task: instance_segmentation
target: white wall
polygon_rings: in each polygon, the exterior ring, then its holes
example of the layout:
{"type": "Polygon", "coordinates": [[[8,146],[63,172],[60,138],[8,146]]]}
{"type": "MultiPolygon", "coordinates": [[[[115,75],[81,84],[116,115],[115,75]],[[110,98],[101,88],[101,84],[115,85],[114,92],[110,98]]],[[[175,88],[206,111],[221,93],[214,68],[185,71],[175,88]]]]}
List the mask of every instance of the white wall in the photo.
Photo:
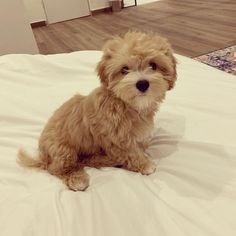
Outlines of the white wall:
{"type": "Polygon", "coordinates": [[[28,21],[26,12],[22,0],[1,0],[0,9],[0,55],[8,54],[13,53],[21,53],[34,54],[38,53],[38,50],[29,21],[28,21]]]}
{"type": "Polygon", "coordinates": [[[88,0],[43,0],[48,22],[49,24],[63,21],[77,18],[90,15],[90,11],[88,3],[88,0]]]}
{"type": "Polygon", "coordinates": [[[29,17],[30,23],[42,21],[46,21],[46,17],[45,12],[43,6],[43,1],[41,0],[23,0],[28,16],[29,17]]]}
{"type": "MultiPolygon", "coordinates": [[[[43,4],[43,0],[23,0],[25,7],[27,11],[28,16],[31,23],[41,21],[46,21],[47,18],[44,9],[43,4]]],[[[90,10],[95,10],[105,8],[110,6],[109,1],[110,0],[88,0],[90,8],[90,10]]],[[[56,4],[55,7],[57,7],[56,4]]],[[[77,0],[79,1],[81,0],[77,0]]]]}
{"type": "Polygon", "coordinates": [[[109,0],[89,0],[90,10],[95,10],[105,8],[110,6],[109,4],[109,0]]]}
{"type": "Polygon", "coordinates": [[[141,5],[153,2],[160,1],[158,0],[137,0],[137,5],[141,5]]]}

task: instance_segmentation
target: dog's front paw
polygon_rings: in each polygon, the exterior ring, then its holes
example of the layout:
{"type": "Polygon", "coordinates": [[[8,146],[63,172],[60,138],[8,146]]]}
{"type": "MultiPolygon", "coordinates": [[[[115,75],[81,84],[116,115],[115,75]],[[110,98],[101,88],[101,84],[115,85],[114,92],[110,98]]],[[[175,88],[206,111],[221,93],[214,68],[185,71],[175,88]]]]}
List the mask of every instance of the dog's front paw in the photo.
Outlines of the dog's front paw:
{"type": "Polygon", "coordinates": [[[149,175],[155,172],[156,168],[156,164],[154,162],[150,161],[148,161],[145,165],[141,171],[142,174],[145,175],[149,175]]]}

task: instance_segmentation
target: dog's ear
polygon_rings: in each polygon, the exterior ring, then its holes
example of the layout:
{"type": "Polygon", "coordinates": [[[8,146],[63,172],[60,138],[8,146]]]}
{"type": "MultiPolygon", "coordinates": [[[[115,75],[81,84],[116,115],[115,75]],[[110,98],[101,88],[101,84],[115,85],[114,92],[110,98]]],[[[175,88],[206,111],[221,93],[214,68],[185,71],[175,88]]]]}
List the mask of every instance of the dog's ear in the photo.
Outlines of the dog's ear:
{"type": "Polygon", "coordinates": [[[109,73],[111,73],[111,68],[108,70],[107,68],[109,63],[110,63],[113,56],[112,56],[118,49],[122,38],[118,36],[116,36],[106,42],[103,47],[103,55],[100,61],[97,66],[97,72],[103,85],[108,86],[109,78],[109,73]]]}
{"type": "Polygon", "coordinates": [[[168,40],[155,33],[152,33],[152,32],[148,34],[150,40],[148,41],[155,44],[153,47],[154,48],[156,47],[157,52],[163,52],[166,57],[168,57],[168,62],[166,61],[167,65],[168,63],[168,68],[166,72],[165,78],[168,82],[169,86],[168,90],[170,90],[175,87],[174,86],[177,78],[177,74],[176,67],[177,62],[174,56],[173,50],[170,43],[169,44],[168,40]]]}
{"type": "Polygon", "coordinates": [[[176,80],[177,80],[177,73],[176,66],[177,62],[174,56],[173,51],[169,43],[166,46],[167,51],[166,49],[165,56],[169,57],[168,58],[168,63],[166,60],[168,67],[168,69],[166,71],[165,78],[168,82],[169,86],[168,90],[170,90],[174,88],[176,80]]]}
{"type": "Polygon", "coordinates": [[[177,75],[176,66],[177,62],[171,50],[169,53],[169,57],[171,58],[172,66],[173,70],[171,74],[171,79],[169,81],[169,89],[170,91],[173,87],[174,89],[175,82],[177,79],[177,75]]]}
{"type": "Polygon", "coordinates": [[[108,86],[108,75],[106,71],[106,68],[107,64],[111,57],[108,53],[104,52],[104,53],[99,63],[98,64],[96,69],[101,82],[103,85],[108,86]]]}

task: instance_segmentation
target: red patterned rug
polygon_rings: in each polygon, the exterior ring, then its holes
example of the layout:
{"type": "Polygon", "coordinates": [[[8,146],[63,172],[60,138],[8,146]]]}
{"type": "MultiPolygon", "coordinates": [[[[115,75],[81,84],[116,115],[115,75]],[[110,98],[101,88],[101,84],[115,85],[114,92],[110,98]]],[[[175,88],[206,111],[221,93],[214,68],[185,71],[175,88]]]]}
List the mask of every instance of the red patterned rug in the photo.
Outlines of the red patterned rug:
{"type": "Polygon", "coordinates": [[[194,58],[196,60],[211,66],[224,71],[231,74],[236,75],[236,45],[235,45],[222,49],[194,58]]]}

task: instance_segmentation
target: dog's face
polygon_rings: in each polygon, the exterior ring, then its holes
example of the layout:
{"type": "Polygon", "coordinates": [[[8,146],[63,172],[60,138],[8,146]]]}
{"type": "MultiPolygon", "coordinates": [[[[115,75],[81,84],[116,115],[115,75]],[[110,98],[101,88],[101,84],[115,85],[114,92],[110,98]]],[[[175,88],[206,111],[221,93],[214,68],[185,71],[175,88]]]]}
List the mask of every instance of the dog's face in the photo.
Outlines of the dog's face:
{"type": "Polygon", "coordinates": [[[165,39],[155,34],[147,34],[139,32],[127,32],[124,37],[117,37],[108,41],[105,45],[103,50],[104,52],[103,56],[97,67],[98,74],[103,85],[112,90],[115,95],[133,107],[137,110],[141,111],[148,108],[154,104],[159,103],[164,99],[166,91],[173,88],[176,78],[176,62],[169,44],[165,39]]]}

